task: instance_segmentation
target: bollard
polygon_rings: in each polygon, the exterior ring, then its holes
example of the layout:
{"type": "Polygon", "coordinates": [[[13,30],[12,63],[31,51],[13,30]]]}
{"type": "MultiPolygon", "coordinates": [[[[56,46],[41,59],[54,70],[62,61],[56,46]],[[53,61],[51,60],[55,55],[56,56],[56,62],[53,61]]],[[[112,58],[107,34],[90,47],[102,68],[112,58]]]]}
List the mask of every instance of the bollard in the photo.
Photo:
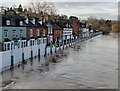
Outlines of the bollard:
{"type": "Polygon", "coordinates": [[[66,41],[66,49],[67,47],[67,39],[66,41]]]}
{"type": "Polygon", "coordinates": [[[11,56],[11,69],[15,68],[14,67],[14,58],[12,54],[11,56]]]}
{"type": "Polygon", "coordinates": [[[59,43],[59,50],[61,50],[60,40],[59,43]]]}
{"type": "Polygon", "coordinates": [[[63,41],[63,51],[64,49],[64,39],[63,41]]]}
{"type": "Polygon", "coordinates": [[[44,57],[48,56],[47,55],[47,45],[45,48],[45,52],[44,57]]]}
{"type": "Polygon", "coordinates": [[[52,41],[50,44],[50,53],[52,56],[52,41]]]}
{"type": "Polygon", "coordinates": [[[70,37],[69,39],[69,48],[70,46],[70,37]]]}
{"type": "Polygon", "coordinates": [[[22,64],[25,64],[24,55],[24,53],[22,53],[22,64]]]}
{"type": "Polygon", "coordinates": [[[57,52],[57,48],[55,44],[55,54],[57,52]]]}
{"type": "Polygon", "coordinates": [[[31,49],[31,60],[33,60],[33,51],[31,49]]]}
{"type": "Polygon", "coordinates": [[[38,57],[40,60],[40,49],[38,49],[38,57]]]}

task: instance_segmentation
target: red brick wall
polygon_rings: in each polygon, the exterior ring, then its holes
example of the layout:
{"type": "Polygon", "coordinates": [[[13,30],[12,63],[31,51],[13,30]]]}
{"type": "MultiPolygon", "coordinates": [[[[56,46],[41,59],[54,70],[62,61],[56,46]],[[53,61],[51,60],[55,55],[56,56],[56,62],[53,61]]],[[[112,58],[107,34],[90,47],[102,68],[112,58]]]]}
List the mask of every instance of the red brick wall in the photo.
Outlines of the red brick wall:
{"type": "Polygon", "coordinates": [[[54,37],[52,38],[56,39],[58,37],[62,37],[63,35],[63,31],[61,30],[52,30],[54,31],[53,35],[54,33],[54,37]]]}
{"type": "Polygon", "coordinates": [[[71,25],[73,28],[73,32],[75,33],[79,32],[79,28],[78,24],[74,21],[71,23],[71,25]]]}
{"type": "Polygon", "coordinates": [[[48,31],[48,29],[46,28],[41,28],[31,27],[27,27],[27,38],[30,38],[30,29],[34,30],[33,31],[33,37],[37,37],[37,29],[39,29],[39,36],[41,32],[42,33],[43,30],[45,30],[45,34],[47,37],[48,31]]]}
{"type": "Polygon", "coordinates": [[[37,37],[36,28],[32,27],[27,27],[27,38],[30,38],[30,29],[34,30],[33,31],[33,37],[37,37]]]}

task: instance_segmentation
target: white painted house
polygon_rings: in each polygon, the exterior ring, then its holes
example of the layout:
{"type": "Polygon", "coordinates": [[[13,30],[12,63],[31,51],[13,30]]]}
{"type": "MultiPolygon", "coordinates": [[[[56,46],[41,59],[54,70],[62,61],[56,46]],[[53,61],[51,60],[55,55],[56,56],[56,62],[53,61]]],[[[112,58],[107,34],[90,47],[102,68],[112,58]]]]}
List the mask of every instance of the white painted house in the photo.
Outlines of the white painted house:
{"type": "Polygon", "coordinates": [[[71,26],[67,24],[64,26],[67,26],[63,28],[63,40],[72,38],[72,27],[69,27],[71,26]]]}

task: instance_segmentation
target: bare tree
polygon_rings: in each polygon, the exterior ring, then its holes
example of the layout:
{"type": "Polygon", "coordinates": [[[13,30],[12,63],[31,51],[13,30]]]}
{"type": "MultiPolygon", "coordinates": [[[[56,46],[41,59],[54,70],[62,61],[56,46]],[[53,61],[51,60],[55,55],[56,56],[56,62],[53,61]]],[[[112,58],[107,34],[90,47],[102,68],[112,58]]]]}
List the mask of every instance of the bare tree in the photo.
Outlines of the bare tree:
{"type": "Polygon", "coordinates": [[[41,14],[46,14],[44,13],[51,14],[55,14],[56,12],[55,6],[54,3],[50,2],[40,1],[38,2],[30,2],[30,3],[29,7],[30,5],[29,9],[30,7],[34,13],[41,14]]]}

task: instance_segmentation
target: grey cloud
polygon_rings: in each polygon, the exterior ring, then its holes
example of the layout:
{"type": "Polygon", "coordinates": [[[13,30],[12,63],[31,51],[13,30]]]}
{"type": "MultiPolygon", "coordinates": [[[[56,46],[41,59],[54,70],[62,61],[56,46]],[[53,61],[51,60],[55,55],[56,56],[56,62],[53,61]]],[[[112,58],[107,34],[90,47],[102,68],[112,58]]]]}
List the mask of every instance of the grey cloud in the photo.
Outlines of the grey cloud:
{"type": "Polygon", "coordinates": [[[118,15],[113,15],[106,13],[94,13],[90,14],[81,14],[77,16],[82,17],[84,17],[93,16],[97,18],[101,18],[108,19],[117,20],[118,19],[118,15]]]}
{"type": "Polygon", "coordinates": [[[92,7],[97,6],[102,6],[107,4],[108,5],[113,3],[109,2],[55,2],[55,4],[57,7],[66,8],[66,6],[71,7],[69,8],[74,7],[82,6],[80,7],[85,6],[91,7],[92,5],[92,7]]]}

